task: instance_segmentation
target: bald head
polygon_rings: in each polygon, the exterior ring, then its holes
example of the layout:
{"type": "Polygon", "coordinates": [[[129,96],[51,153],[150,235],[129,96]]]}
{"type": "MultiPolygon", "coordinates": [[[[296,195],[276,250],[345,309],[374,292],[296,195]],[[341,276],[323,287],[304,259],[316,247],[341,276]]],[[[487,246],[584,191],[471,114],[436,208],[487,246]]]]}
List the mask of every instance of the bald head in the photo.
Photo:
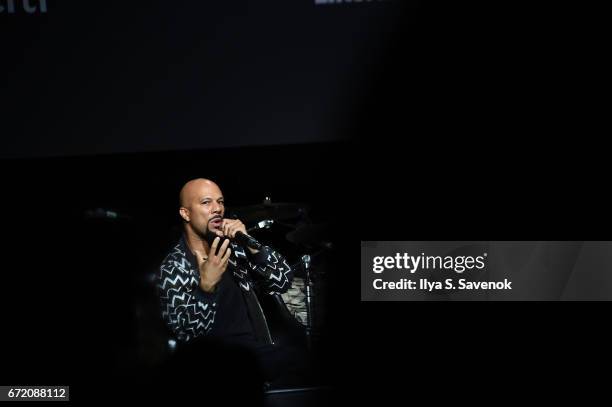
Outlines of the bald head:
{"type": "Polygon", "coordinates": [[[220,189],[217,184],[212,181],[208,179],[202,178],[196,178],[198,179],[193,179],[184,184],[180,192],[179,197],[179,203],[181,207],[186,207],[195,200],[198,200],[198,195],[204,190],[210,189],[210,188],[214,189],[215,188],[220,191],[220,189]]]}
{"type": "Polygon", "coordinates": [[[179,213],[184,222],[185,229],[200,236],[205,236],[210,229],[219,225],[215,223],[224,218],[225,204],[223,195],[217,184],[208,179],[203,178],[199,178],[188,181],[182,188],[179,195],[180,206],[179,213]]]}

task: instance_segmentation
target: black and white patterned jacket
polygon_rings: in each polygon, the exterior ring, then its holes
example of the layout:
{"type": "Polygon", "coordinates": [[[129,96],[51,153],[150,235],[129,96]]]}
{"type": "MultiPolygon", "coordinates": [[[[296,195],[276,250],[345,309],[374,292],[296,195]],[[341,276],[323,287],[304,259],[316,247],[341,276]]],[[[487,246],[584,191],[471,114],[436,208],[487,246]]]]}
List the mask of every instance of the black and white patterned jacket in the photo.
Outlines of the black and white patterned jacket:
{"type": "MultiPolygon", "coordinates": [[[[197,264],[193,264],[195,259],[188,249],[182,237],[176,245],[163,261],[160,267],[157,278],[157,284],[162,310],[163,318],[178,340],[186,342],[209,333],[215,322],[217,302],[217,294],[206,293],[199,288],[200,277],[197,264]]],[[[266,246],[258,253],[249,259],[244,248],[233,243],[229,244],[232,251],[229,261],[227,272],[231,272],[234,281],[244,291],[252,291],[254,286],[253,274],[260,276],[258,284],[268,293],[284,293],[290,288],[293,277],[293,271],[284,257],[274,250],[266,246]]]]}

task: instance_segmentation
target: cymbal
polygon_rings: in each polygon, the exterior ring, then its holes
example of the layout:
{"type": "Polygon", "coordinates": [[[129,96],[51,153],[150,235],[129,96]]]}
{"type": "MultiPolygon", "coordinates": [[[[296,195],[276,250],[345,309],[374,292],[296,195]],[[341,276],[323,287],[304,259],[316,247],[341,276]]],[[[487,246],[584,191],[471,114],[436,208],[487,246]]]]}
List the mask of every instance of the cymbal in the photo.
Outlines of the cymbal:
{"type": "Polygon", "coordinates": [[[287,240],[295,244],[305,245],[318,244],[330,240],[330,233],[331,231],[328,224],[322,223],[317,224],[308,224],[300,226],[286,235],[287,240]]]}
{"type": "Polygon", "coordinates": [[[255,222],[263,220],[289,220],[299,217],[308,213],[309,209],[308,205],[301,203],[264,203],[262,204],[230,208],[227,212],[231,215],[235,215],[244,222],[255,222]]]}

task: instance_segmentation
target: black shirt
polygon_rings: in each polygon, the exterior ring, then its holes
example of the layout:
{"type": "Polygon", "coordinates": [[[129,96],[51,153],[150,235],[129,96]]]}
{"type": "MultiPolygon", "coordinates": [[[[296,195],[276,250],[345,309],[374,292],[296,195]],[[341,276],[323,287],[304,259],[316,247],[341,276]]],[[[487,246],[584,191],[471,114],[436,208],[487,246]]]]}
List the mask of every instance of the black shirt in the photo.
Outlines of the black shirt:
{"type": "Polygon", "coordinates": [[[178,340],[186,342],[201,336],[208,335],[220,337],[253,336],[262,338],[262,330],[267,331],[267,325],[254,291],[254,277],[259,278],[259,283],[265,293],[275,292],[284,293],[290,288],[293,275],[292,269],[282,255],[266,246],[254,256],[247,256],[247,249],[230,242],[232,252],[227,269],[214,293],[206,293],[199,287],[200,277],[196,258],[188,248],[183,237],[161,263],[158,278],[158,286],[163,318],[178,340]]]}

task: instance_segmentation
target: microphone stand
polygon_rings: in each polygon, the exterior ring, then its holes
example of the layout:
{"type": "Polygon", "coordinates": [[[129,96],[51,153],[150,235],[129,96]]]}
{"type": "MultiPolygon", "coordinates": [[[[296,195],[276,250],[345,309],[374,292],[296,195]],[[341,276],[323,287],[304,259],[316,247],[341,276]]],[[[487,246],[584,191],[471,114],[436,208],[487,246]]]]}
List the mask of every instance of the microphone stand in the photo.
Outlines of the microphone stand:
{"type": "Polygon", "coordinates": [[[305,299],[307,320],[306,323],[306,337],[307,347],[309,350],[312,349],[312,340],[314,323],[313,306],[314,308],[313,299],[313,283],[310,272],[311,258],[308,254],[301,257],[302,264],[305,272],[305,299]]]}

